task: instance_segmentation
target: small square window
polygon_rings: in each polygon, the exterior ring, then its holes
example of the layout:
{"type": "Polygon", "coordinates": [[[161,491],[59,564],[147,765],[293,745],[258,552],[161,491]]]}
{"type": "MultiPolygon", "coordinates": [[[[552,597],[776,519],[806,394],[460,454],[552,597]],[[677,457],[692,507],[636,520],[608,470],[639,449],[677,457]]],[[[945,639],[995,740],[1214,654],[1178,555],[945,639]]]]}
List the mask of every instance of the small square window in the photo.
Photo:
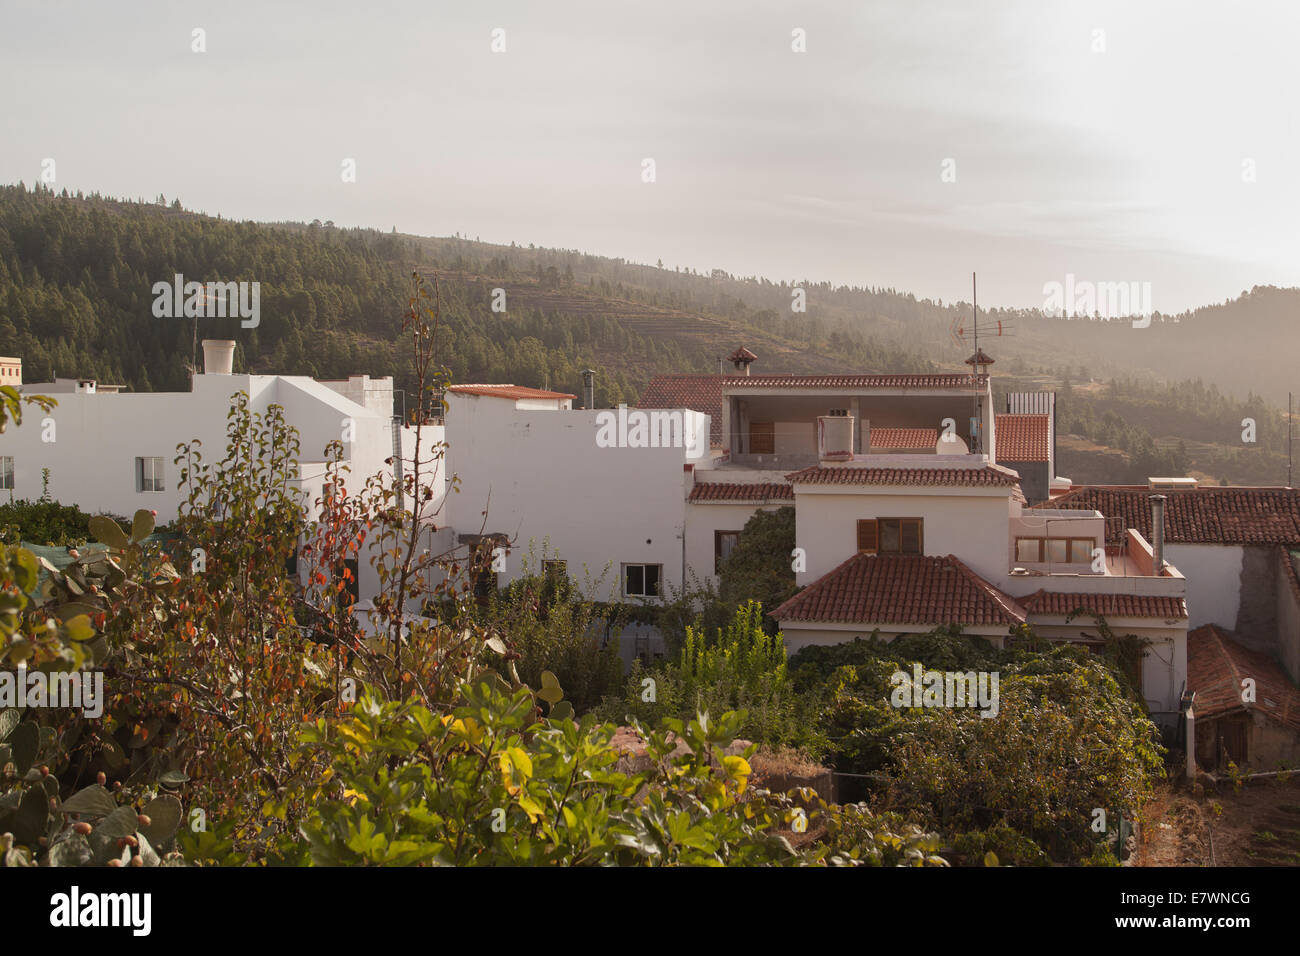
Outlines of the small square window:
{"type": "Polygon", "coordinates": [[[729,557],[739,541],[740,531],[728,531],[716,530],[715,535],[715,574],[719,573],[723,562],[729,557]]]}
{"type": "Polygon", "coordinates": [[[659,597],[662,565],[654,564],[625,564],[623,568],[624,576],[624,595],[631,597],[659,597]]]}
{"type": "Polygon", "coordinates": [[[141,492],[164,492],[164,481],[163,458],[159,457],[138,457],[136,461],[138,486],[141,492]]]}

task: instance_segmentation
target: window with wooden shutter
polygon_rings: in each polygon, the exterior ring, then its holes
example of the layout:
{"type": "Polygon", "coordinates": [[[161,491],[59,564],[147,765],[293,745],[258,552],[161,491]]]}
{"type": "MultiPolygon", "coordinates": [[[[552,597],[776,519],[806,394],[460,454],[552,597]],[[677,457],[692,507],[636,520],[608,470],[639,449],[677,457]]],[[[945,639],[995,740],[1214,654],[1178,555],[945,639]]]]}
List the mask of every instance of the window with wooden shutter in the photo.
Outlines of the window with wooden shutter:
{"type": "Polygon", "coordinates": [[[774,422],[751,422],[749,430],[750,436],[750,454],[774,454],[774,422]]]}
{"type": "Polygon", "coordinates": [[[881,518],[879,519],[862,519],[857,522],[857,533],[858,551],[865,552],[913,554],[923,554],[923,518],[881,518]]]}
{"type": "Polygon", "coordinates": [[[910,554],[922,554],[921,531],[921,519],[900,519],[900,552],[910,554]]]}

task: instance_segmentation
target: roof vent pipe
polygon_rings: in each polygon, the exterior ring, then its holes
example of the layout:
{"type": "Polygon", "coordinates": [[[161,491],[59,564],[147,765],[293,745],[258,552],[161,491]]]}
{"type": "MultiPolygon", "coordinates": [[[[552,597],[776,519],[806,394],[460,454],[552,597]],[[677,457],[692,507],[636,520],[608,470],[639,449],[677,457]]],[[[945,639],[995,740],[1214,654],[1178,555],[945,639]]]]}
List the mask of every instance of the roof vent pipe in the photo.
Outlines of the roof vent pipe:
{"type": "Polygon", "coordinates": [[[1164,553],[1164,514],[1166,498],[1164,495],[1152,495],[1150,499],[1152,507],[1153,561],[1153,574],[1160,576],[1165,566],[1164,553]]]}

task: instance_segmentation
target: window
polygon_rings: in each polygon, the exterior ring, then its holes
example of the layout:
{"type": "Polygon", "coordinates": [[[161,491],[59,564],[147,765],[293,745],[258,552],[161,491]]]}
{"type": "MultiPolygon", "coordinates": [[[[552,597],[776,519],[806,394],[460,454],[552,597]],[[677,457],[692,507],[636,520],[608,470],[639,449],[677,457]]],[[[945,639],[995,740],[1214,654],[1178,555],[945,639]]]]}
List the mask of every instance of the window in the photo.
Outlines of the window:
{"type": "Polygon", "coordinates": [[[662,565],[656,564],[624,564],[623,568],[624,588],[624,596],[635,597],[657,597],[660,593],[660,582],[662,570],[662,565]]]}
{"type": "Polygon", "coordinates": [[[160,492],[164,490],[163,457],[139,457],[136,459],[137,465],[137,476],[139,490],[143,492],[160,492]]]}
{"type": "Polygon", "coordinates": [[[0,456],[0,489],[9,490],[14,490],[14,460],[12,456],[0,456]]]}
{"type": "Polygon", "coordinates": [[[352,600],[343,600],[344,605],[350,606],[359,600],[359,558],[348,558],[343,561],[345,584],[345,590],[352,600]]]}
{"type": "Polygon", "coordinates": [[[750,436],[750,454],[774,454],[775,440],[775,422],[751,422],[749,430],[750,436]]]}
{"type": "Polygon", "coordinates": [[[862,519],[857,522],[857,543],[859,552],[867,552],[915,554],[923,554],[923,518],[881,518],[879,519],[862,519]]]}
{"type": "Polygon", "coordinates": [[[740,535],[740,531],[727,531],[715,530],[715,574],[719,573],[723,561],[729,557],[738,542],[740,535]]]}
{"type": "Polygon", "coordinates": [[[1021,563],[1088,564],[1092,563],[1092,553],[1097,543],[1091,538],[1016,538],[1016,562],[1021,563]]]}

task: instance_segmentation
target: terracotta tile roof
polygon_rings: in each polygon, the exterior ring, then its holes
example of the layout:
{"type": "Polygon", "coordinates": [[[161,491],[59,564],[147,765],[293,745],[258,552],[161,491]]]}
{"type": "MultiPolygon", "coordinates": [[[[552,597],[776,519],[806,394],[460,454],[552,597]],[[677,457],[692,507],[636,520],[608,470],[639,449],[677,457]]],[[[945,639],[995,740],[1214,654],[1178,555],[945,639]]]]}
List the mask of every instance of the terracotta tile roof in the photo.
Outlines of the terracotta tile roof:
{"type": "Polygon", "coordinates": [[[985,581],[954,556],[882,555],[858,553],[781,605],[772,616],[783,621],[927,625],[956,624],[972,626],[1021,624],[1027,619],[1024,609],[1013,599],[985,581]]]}
{"type": "Polygon", "coordinates": [[[757,483],[699,482],[693,486],[688,498],[689,502],[759,502],[772,500],[795,501],[792,485],[777,482],[757,483]]]}
{"type": "Polygon", "coordinates": [[[1174,596],[1097,593],[1074,594],[1040,590],[1018,601],[1032,614],[1067,616],[1081,607],[1085,613],[1079,616],[1086,620],[1089,612],[1099,614],[1106,618],[1119,617],[1155,618],[1169,620],[1187,619],[1188,615],[1185,600],[1174,596]]]}
{"type": "Polygon", "coordinates": [[[931,452],[938,444],[938,428],[893,427],[872,427],[869,431],[870,448],[906,449],[923,449],[931,452]]]}
{"type": "Polygon", "coordinates": [[[757,360],[758,356],[748,349],[744,347],[738,347],[727,359],[732,362],[751,362],[757,360]]]}
{"type": "Polygon", "coordinates": [[[1050,444],[1050,416],[1043,414],[997,414],[995,418],[996,457],[999,461],[1016,462],[1049,462],[1050,444]]]}
{"type": "Polygon", "coordinates": [[[576,395],[507,384],[459,384],[449,386],[447,390],[456,393],[516,400],[523,399],[575,399],[576,395]]]}
{"type": "Polygon", "coordinates": [[[854,465],[839,466],[814,466],[786,475],[786,479],[794,483],[825,485],[866,485],[1015,487],[1019,486],[1019,476],[1014,472],[996,465],[968,468],[921,467],[909,468],[862,467],[854,465]]]}
{"type": "Polygon", "coordinates": [[[934,374],[864,374],[804,376],[788,375],[727,376],[725,383],[727,389],[817,388],[834,389],[918,388],[929,389],[960,389],[971,388],[976,385],[975,377],[969,374],[955,373],[938,373],[934,374]]]}
{"type": "Polygon", "coordinates": [[[1212,625],[1205,625],[1189,632],[1187,644],[1188,670],[1188,689],[1195,692],[1194,715],[1201,720],[1239,710],[1255,710],[1294,730],[1300,730],[1300,693],[1279,664],[1270,656],[1247,648],[1235,641],[1230,634],[1212,625]],[[1255,680],[1256,698],[1251,704],[1241,701],[1242,680],[1249,677],[1255,680]]]}
{"type": "MultiPolygon", "coordinates": [[[[1211,487],[1159,492],[1165,496],[1165,541],[1172,543],[1255,545],[1300,545],[1300,491],[1284,488],[1211,487]]],[[[1144,488],[1089,487],[1085,485],[1034,507],[1100,511],[1106,518],[1108,544],[1119,544],[1128,528],[1135,528],[1149,541],[1151,537],[1151,492],[1144,488]]]]}
{"type": "Polygon", "coordinates": [[[712,447],[722,447],[722,383],[725,378],[735,378],[739,376],[697,375],[660,375],[653,378],[639,398],[637,407],[647,409],[687,408],[711,416],[710,441],[712,447]]]}

